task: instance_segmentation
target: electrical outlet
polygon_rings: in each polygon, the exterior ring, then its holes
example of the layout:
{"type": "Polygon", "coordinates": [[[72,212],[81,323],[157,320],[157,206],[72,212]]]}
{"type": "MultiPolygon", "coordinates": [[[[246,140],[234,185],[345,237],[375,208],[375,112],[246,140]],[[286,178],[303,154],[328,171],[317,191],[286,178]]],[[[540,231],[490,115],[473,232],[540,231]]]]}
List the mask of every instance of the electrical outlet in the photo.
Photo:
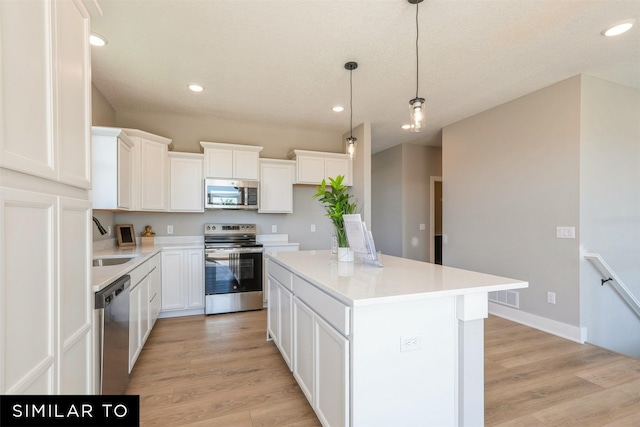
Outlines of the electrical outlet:
{"type": "Polygon", "coordinates": [[[316,232],[316,226],[315,224],[311,224],[310,231],[312,232],[316,232]]]}
{"type": "Polygon", "coordinates": [[[272,225],[271,230],[272,233],[277,233],[277,225],[272,225]]]}
{"type": "Polygon", "coordinates": [[[422,231],[426,230],[426,224],[419,224],[419,230],[422,231]]]}
{"type": "Polygon", "coordinates": [[[556,304],[556,294],[553,292],[547,292],[547,302],[550,304],[556,304]]]}
{"type": "Polygon", "coordinates": [[[172,225],[168,225],[167,228],[167,234],[173,234],[174,230],[173,232],[173,227],[172,225]]]}
{"type": "Polygon", "coordinates": [[[403,352],[411,351],[420,349],[422,346],[421,334],[415,334],[411,335],[401,336],[401,347],[400,351],[403,352]]]}
{"type": "Polygon", "coordinates": [[[110,236],[112,235],[112,226],[108,226],[107,229],[107,235],[110,236]]]}
{"type": "Polygon", "coordinates": [[[575,237],[575,227],[559,227],[561,226],[557,227],[556,236],[558,238],[574,239],[575,237]]]}

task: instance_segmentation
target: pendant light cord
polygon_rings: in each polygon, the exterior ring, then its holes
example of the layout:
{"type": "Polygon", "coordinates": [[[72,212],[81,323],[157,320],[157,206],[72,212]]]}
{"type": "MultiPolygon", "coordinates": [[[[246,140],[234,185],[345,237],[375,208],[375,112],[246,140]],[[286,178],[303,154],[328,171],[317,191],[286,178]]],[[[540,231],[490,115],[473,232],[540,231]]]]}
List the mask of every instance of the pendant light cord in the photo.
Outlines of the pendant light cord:
{"type": "Polygon", "coordinates": [[[353,70],[350,70],[350,137],[353,138],[352,131],[352,114],[353,116],[352,100],[353,96],[352,95],[353,90],[352,89],[352,74],[353,70]]]}
{"type": "Polygon", "coordinates": [[[416,3],[416,40],[415,44],[416,48],[416,94],[415,98],[418,98],[418,94],[419,90],[418,91],[419,83],[419,56],[418,52],[419,30],[419,22],[418,17],[419,3],[416,3]]]}

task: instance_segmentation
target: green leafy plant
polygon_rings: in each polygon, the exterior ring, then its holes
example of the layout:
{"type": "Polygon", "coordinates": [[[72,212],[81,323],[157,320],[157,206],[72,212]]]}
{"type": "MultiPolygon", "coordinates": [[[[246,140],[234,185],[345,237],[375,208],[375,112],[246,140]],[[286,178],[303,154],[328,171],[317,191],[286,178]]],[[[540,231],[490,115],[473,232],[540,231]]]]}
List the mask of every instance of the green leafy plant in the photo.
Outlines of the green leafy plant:
{"type": "Polygon", "coordinates": [[[324,179],[322,181],[320,185],[316,186],[317,193],[313,197],[318,200],[324,205],[326,212],[326,216],[330,218],[335,228],[338,245],[340,247],[348,247],[348,243],[344,225],[343,215],[356,213],[357,203],[356,201],[351,202],[352,195],[348,194],[348,187],[342,184],[344,179],[344,175],[339,175],[334,178],[329,177],[329,187],[324,179]]]}

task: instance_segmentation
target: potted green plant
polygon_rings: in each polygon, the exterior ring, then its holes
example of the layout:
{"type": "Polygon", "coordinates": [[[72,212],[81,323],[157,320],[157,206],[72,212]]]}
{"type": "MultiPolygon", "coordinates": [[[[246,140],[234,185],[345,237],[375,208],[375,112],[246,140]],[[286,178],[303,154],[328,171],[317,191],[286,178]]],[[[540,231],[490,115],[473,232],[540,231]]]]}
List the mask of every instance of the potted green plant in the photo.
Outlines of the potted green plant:
{"type": "Polygon", "coordinates": [[[335,229],[338,247],[338,259],[342,261],[353,261],[353,252],[349,250],[349,247],[344,225],[343,215],[356,213],[357,205],[356,201],[351,202],[352,195],[348,193],[348,187],[343,185],[344,177],[342,174],[334,178],[329,177],[329,187],[324,179],[322,181],[320,185],[316,186],[317,193],[313,197],[321,202],[325,208],[327,217],[329,217],[333,224],[335,229]]]}

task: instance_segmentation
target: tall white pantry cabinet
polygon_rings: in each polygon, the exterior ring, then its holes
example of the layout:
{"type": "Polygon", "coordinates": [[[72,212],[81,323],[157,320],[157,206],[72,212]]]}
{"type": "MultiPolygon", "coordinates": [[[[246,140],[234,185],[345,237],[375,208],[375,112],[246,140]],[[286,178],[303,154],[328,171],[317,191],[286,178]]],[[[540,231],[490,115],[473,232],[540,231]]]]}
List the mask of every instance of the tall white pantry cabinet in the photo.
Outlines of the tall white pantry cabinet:
{"type": "Polygon", "coordinates": [[[92,310],[91,273],[91,206],[89,195],[91,184],[91,161],[90,128],[91,124],[90,17],[102,13],[95,0],[1,0],[0,5],[0,321],[0,394],[89,394],[93,392],[92,310]]]}

